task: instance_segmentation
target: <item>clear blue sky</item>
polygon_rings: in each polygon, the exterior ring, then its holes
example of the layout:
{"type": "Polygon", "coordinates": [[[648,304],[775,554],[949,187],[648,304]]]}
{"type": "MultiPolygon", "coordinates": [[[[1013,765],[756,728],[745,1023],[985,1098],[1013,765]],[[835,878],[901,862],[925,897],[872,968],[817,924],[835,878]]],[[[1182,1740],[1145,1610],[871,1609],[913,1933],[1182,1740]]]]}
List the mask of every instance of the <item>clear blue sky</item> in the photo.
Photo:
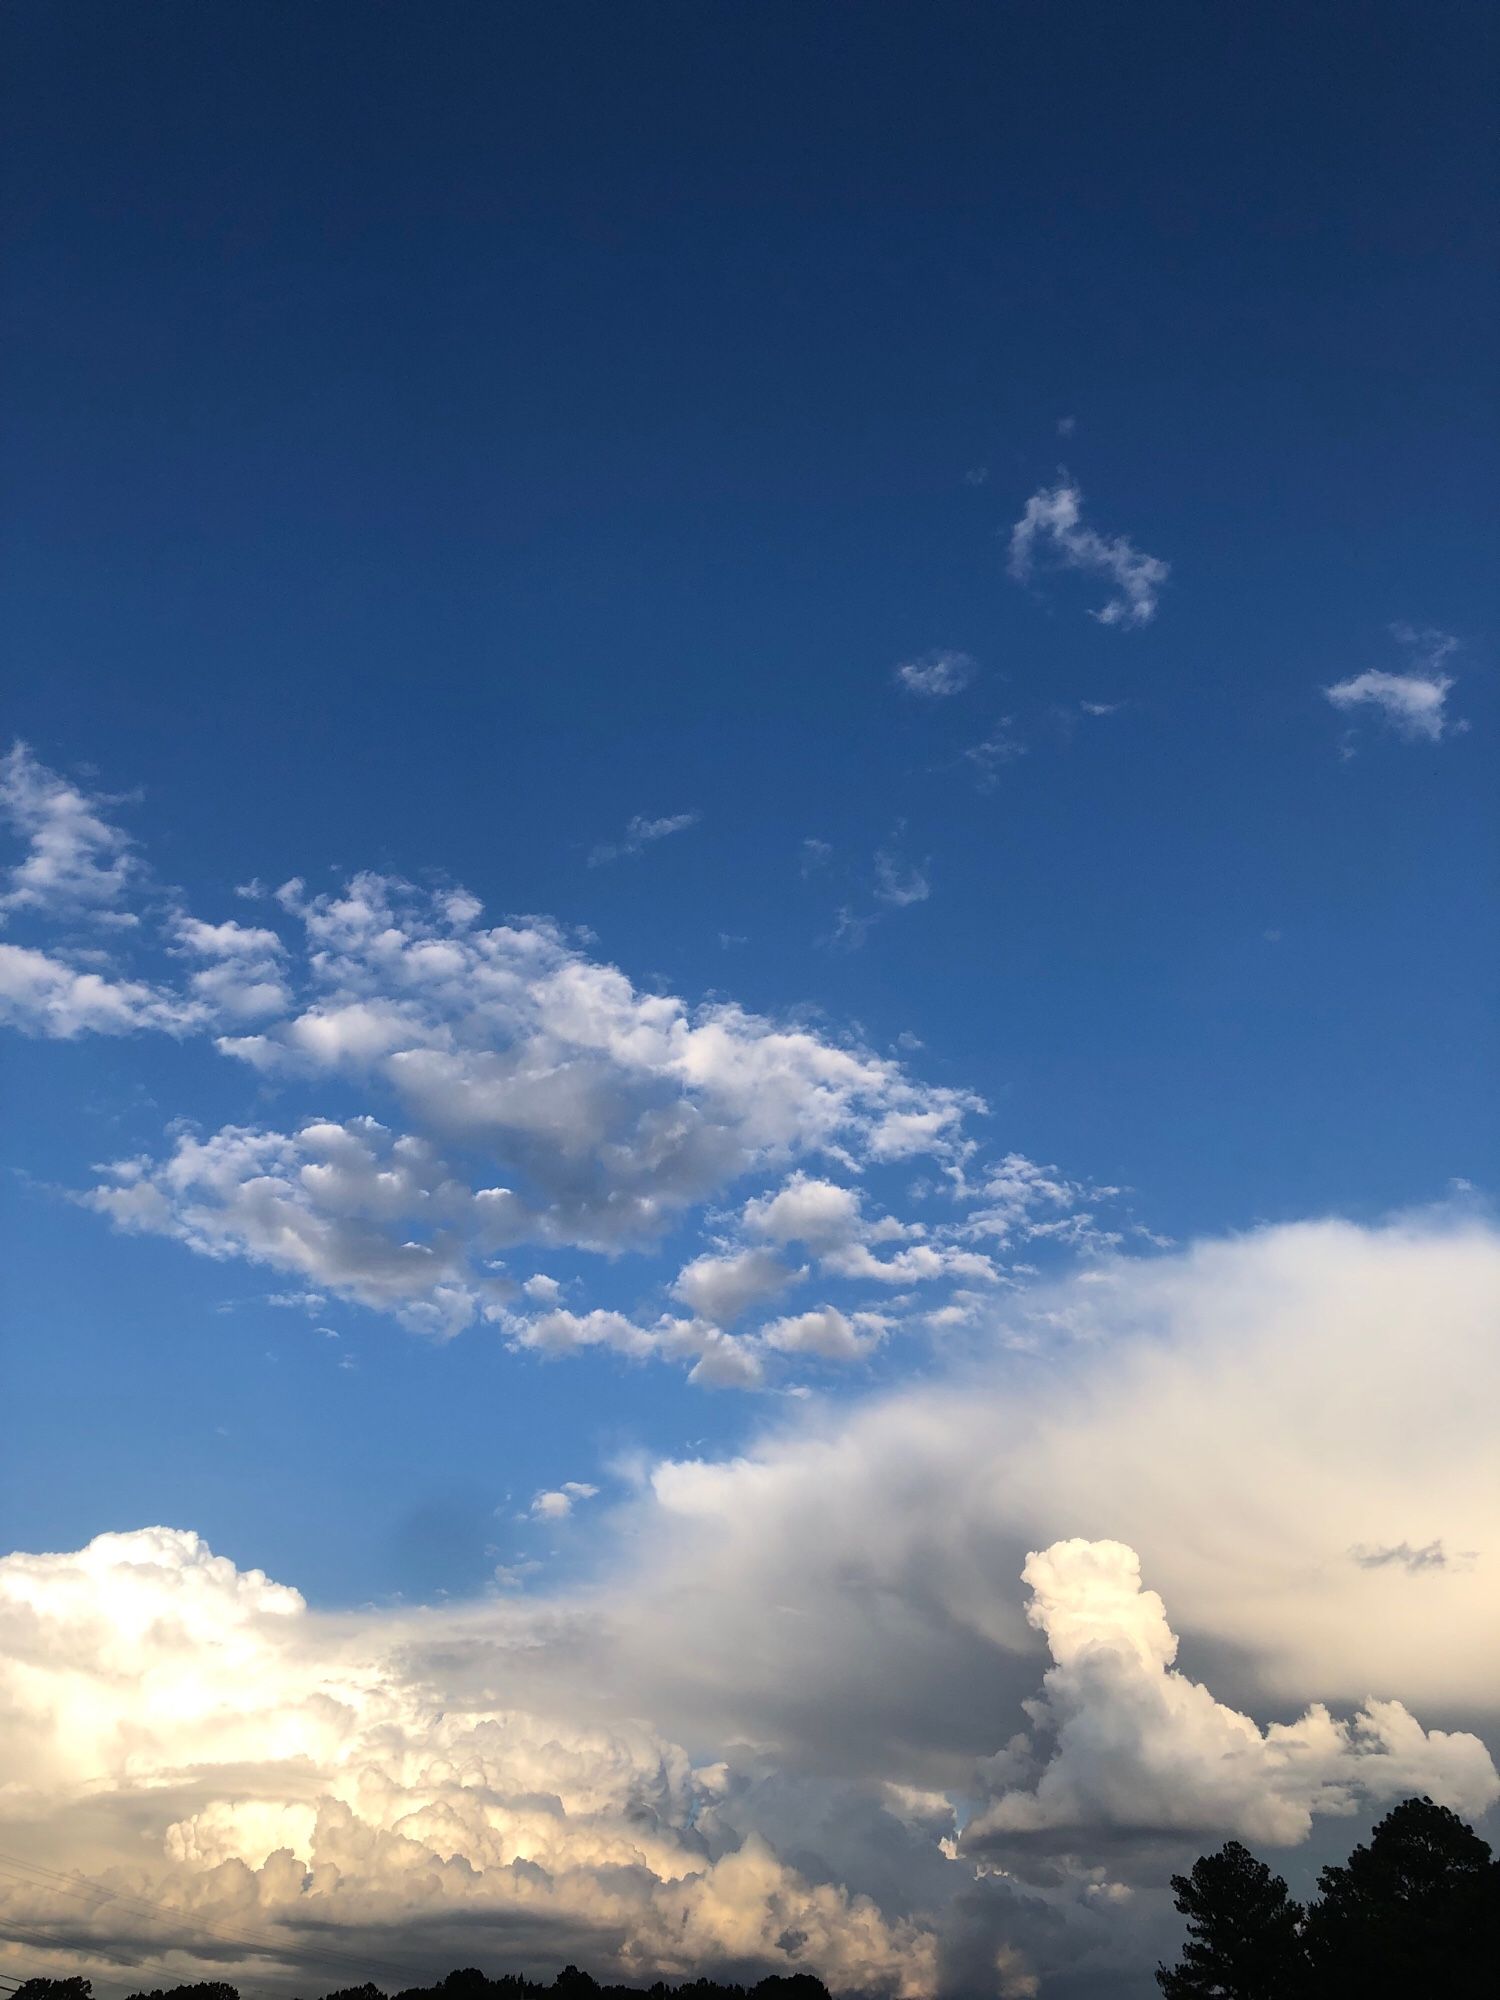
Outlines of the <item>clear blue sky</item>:
{"type": "MultiPolygon", "coordinates": [[[[975,1092],[976,1160],[1016,1153],[1110,1196],[1100,1221],[1175,1239],[1335,1211],[1363,1220],[1494,1179],[1495,608],[1487,520],[1495,459],[1493,12],[1477,5],[744,7],[166,5],[141,10],[17,4],[5,10],[4,625],[10,731],[140,845],[139,935],[17,903],[5,938],[160,985],[187,978],[163,912],[298,930],[282,906],[234,891],[302,876],[311,897],[368,868],[588,931],[579,952],[691,1007],[716,997],[902,1063],[921,1088],[975,1092]],[[1171,566],[1148,617],[1100,622],[1111,580],[1054,534],[1018,578],[1009,539],[1031,495],[1077,489],[1086,530],[1171,566]],[[1325,694],[1366,674],[1451,681],[1434,734],[1385,701],[1325,694]],[[912,693],[894,669],[944,651],[974,663],[954,693],[912,693]],[[630,822],[695,819],[633,842],[630,822]]],[[[287,1271],[111,1224],[75,1199],[103,1161],[171,1153],[175,1121],[276,1128],[394,1108],[348,1071],[270,1081],[199,1033],[8,1037],[6,1352],[5,1536],[21,1548],[73,1547],[104,1527],[179,1522],[329,1604],[479,1589],[497,1561],[569,1561],[573,1528],[516,1521],[538,1489],[609,1481],[622,1455],[732,1446],[780,1386],[837,1396],[931,1366],[932,1337],[896,1328],[851,1369],[782,1370],[761,1395],[691,1385],[678,1361],[635,1363],[606,1347],[543,1361],[483,1318],[436,1344],[332,1282],[318,1311],[268,1305],[287,1271]]],[[[846,1182],[856,1170],[798,1153],[728,1169],[653,1242],[537,1257],[579,1311],[676,1312],[672,1275],[797,1166],[846,1182]]],[[[908,1160],[857,1163],[877,1205],[937,1238],[951,1220],[908,1160]]],[[[870,1304],[848,1276],[760,1313],[870,1304]]],[[[487,1186],[500,1167],[471,1134],[465,1170],[487,1186]]]]}

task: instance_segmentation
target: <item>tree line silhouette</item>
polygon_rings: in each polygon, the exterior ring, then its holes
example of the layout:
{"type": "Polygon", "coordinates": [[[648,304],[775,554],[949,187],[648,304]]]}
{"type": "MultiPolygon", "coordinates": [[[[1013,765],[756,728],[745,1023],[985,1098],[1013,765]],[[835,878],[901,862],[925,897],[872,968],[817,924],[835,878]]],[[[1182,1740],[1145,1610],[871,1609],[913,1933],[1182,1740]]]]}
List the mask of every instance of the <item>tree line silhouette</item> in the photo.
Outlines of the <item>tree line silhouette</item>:
{"type": "MultiPolygon", "coordinates": [[[[1322,1869],[1316,1898],[1305,1908],[1290,1897],[1286,1882],[1236,1840],[1197,1861],[1188,1875],[1171,1877],[1176,1909],[1187,1919],[1188,1938],[1178,1966],[1158,1966],[1155,1978],[1167,2000],[1496,2000],[1500,1993],[1500,1865],[1485,1842],[1456,1814],[1423,1796],[1400,1803],[1343,1864],[1322,1869]]],[[[548,1985],[510,1974],[492,1979],[475,1969],[455,1970],[433,1986],[403,1988],[389,2000],[831,2000],[822,1981],[810,1975],[771,1976],[750,1987],[701,1979],[642,1987],[602,1985],[570,1964],[548,1985]]],[[[10,2000],[93,2000],[88,1978],[28,1978],[10,2000]]],[[[241,2000],[236,1986],[208,1981],[133,1994],[127,2000],[241,2000]]],[[[333,1990],[322,2000],[388,2000],[382,1990],[370,1983],[333,1990]]]]}
{"type": "MultiPolygon", "coordinates": [[[[389,2000],[832,2000],[825,1986],[814,1975],[770,1975],[751,1987],[696,1979],[669,1986],[659,1980],[647,1988],[602,1984],[570,1964],[548,1985],[513,1975],[490,1978],[474,1968],[453,1971],[432,1986],[401,1989],[389,2000]]],[[[37,1978],[24,1980],[9,2000],[92,2000],[92,1982],[85,1977],[37,1978]]],[[[241,2000],[237,1987],[224,1981],[205,1981],[133,1994],[127,2000],[241,2000]]],[[[332,1990],[322,2000],[387,2000],[387,1996],[372,1983],[332,1990]]]]}
{"type": "Polygon", "coordinates": [[[1456,1814],[1422,1796],[1399,1804],[1341,1866],[1324,1867],[1318,1878],[1318,1896],[1305,1908],[1290,1898],[1286,1882],[1235,1840],[1196,1862],[1189,1875],[1171,1877],[1176,1908],[1188,1921],[1188,1939],[1177,1967],[1159,1966],[1155,1977],[1167,2000],[1399,2000],[1494,2000],[1500,1993],[1500,1867],[1487,1844],[1456,1814]]]}

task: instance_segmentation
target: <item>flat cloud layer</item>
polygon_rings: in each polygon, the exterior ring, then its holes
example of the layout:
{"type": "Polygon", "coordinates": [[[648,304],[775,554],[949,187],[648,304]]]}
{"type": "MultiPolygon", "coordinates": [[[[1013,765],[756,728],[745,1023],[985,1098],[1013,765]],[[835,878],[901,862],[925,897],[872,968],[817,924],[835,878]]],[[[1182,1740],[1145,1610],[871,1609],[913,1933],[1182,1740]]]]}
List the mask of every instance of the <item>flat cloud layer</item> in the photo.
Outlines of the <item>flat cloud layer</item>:
{"type": "Polygon", "coordinates": [[[732,1462],[664,1462],[600,1533],[596,1579],[570,1592],[445,1612],[330,1617],[176,1530],[105,1536],[73,1555],[14,1556],[0,1566],[0,1822],[5,1920],[118,1984],[254,1960],[257,1983],[350,1983],[354,1962],[387,1982],[457,1961],[553,1966],[566,1955],[631,1975],[807,1967],[841,1989],[1068,1994],[1148,1992],[1168,1870],[1227,1835],[1295,1844],[1321,1816],[1349,1827],[1393,1797],[1424,1790],[1473,1817],[1500,1795],[1493,1763],[1500,1487],[1493,1459],[1500,1237],[1480,1222],[1422,1218],[1372,1231],[1332,1222],[1287,1227],[1151,1259],[1115,1259],[992,1314],[949,1380],[805,1418],[732,1462]],[[111,1893],[39,1874],[67,1860],[111,1893]],[[1405,1548],[1422,1560],[1370,1562],[1369,1551],[1405,1548]]]}

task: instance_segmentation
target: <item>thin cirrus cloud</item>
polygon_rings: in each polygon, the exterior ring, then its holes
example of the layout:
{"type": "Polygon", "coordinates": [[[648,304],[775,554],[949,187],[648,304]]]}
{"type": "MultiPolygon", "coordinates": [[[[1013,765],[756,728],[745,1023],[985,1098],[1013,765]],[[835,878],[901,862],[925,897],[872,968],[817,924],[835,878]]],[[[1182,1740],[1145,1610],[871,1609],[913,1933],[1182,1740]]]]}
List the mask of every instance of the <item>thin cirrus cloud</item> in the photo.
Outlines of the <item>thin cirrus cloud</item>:
{"type": "MultiPolygon", "coordinates": [[[[1226,1836],[1296,1847],[1321,1820],[1344,1830],[1413,1791],[1474,1817],[1500,1798],[1492,1754],[1497,1604],[1484,1567],[1406,1561],[1438,1542],[1485,1550],[1500,1536],[1492,1462],[1500,1240],[1485,1222],[1430,1214],[1374,1228],[1298,1223],[1101,1268],[995,1304],[987,1340],[950,1369],[849,1406],[804,1406],[729,1457],[660,1459],[599,1532],[588,1583],[551,1586],[532,1562],[499,1561],[494,1594],[467,1606],[315,1617],[295,1590],[213,1554],[194,1533],[158,1527],[101,1536],[81,1550],[0,1560],[0,1682],[28,1804],[29,1856],[55,1869],[84,1843],[100,1873],[119,1865],[164,1914],[150,1926],[106,1896],[82,1914],[48,1881],[0,1883],[0,1917],[64,1933],[66,1969],[102,1976],[127,1942],[135,1965],[230,1956],[179,1916],[233,1919],[252,1889],[262,1963],[293,1971],[332,1943],[382,1959],[409,1920],[436,1951],[472,1939],[506,1962],[583,1958],[620,1977],[739,1966],[816,1972],[835,1990],[933,2000],[957,1954],[978,1952],[1002,1994],[1067,1989],[1104,2000],[1157,1952],[1169,1872],[1226,1836]],[[1349,1562],[1350,1547],[1395,1551],[1390,1562],[1349,1562]]],[[[805,1179],[754,1205],[760,1241],[833,1245],[862,1225],[854,1191],[805,1179]]],[[[823,1348],[878,1341],[881,1327],[818,1304],[767,1325],[777,1342],[823,1348]]],[[[585,1479],[541,1490],[525,1511],[533,1533],[596,1498],[585,1479]]]]}
{"type": "Polygon", "coordinates": [[[1139,550],[1125,535],[1105,536],[1084,523],[1082,490],[1064,477],[1053,488],[1042,487],[1028,499],[1009,536],[1008,571],[1016,581],[1030,581],[1042,559],[1050,559],[1057,567],[1095,574],[1105,579],[1112,588],[1103,605],[1089,614],[1103,625],[1127,628],[1142,626],[1155,618],[1160,594],[1170,575],[1170,563],[1139,550]]]}
{"type": "Polygon", "coordinates": [[[654,818],[641,815],[632,816],[620,840],[600,843],[591,850],[588,859],[590,866],[596,866],[639,855],[648,847],[676,834],[686,831],[699,823],[701,816],[696,810],[654,818]]]}

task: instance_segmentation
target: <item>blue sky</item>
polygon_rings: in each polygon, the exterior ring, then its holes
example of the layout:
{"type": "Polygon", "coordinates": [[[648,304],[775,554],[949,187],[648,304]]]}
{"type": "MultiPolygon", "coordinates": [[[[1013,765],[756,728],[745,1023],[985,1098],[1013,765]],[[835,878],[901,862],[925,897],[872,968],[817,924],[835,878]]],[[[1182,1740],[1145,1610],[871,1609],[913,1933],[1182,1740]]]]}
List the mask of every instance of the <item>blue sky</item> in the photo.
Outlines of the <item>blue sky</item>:
{"type": "Polygon", "coordinates": [[[332,1608],[543,1593],[610,1564],[591,1527],[660,1460],[727,1460],[785,1421],[858,1422],[869,1400],[947,1378],[1030,1287],[1266,1227],[1486,1201],[1494,1185],[1494,595],[1484,533],[1494,466],[1493,17],[1450,5],[834,8],[13,7],[7,12],[4,446],[13,497],[0,562],[9,685],[8,771],[6,1237],[7,1547],[74,1550],[101,1532],[169,1522],[332,1608]],[[338,1123],[362,1236],[333,1246],[317,1193],[294,1229],[248,1214],[257,1175],[304,1188],[309,1120],[338,1123]],[[390,1273],[447,1201],[460,1299],[390,1273]],[[349,1007],[400,1014],[401,1033],[318,1041],[306,1022],[349,1007]],[[98,976],[124,994],[107,1026],[77,992],[48,1014],[36,982],[98,976]],[[768,1204],[808,1186],[843,1191],[842,1222],[777,1223],[768,1204]],[[371,1191],[402,1131],[426,1149],[408,1202],[371,1191]],[[184,1153],[232,1127],[242,1152],[190,1173],[184,1153]],[[476,1221],[472,1191],[504,1186],[526,1216],[476,1221]],[[395,963],[381,933],[464,959],[395,963]]]}

